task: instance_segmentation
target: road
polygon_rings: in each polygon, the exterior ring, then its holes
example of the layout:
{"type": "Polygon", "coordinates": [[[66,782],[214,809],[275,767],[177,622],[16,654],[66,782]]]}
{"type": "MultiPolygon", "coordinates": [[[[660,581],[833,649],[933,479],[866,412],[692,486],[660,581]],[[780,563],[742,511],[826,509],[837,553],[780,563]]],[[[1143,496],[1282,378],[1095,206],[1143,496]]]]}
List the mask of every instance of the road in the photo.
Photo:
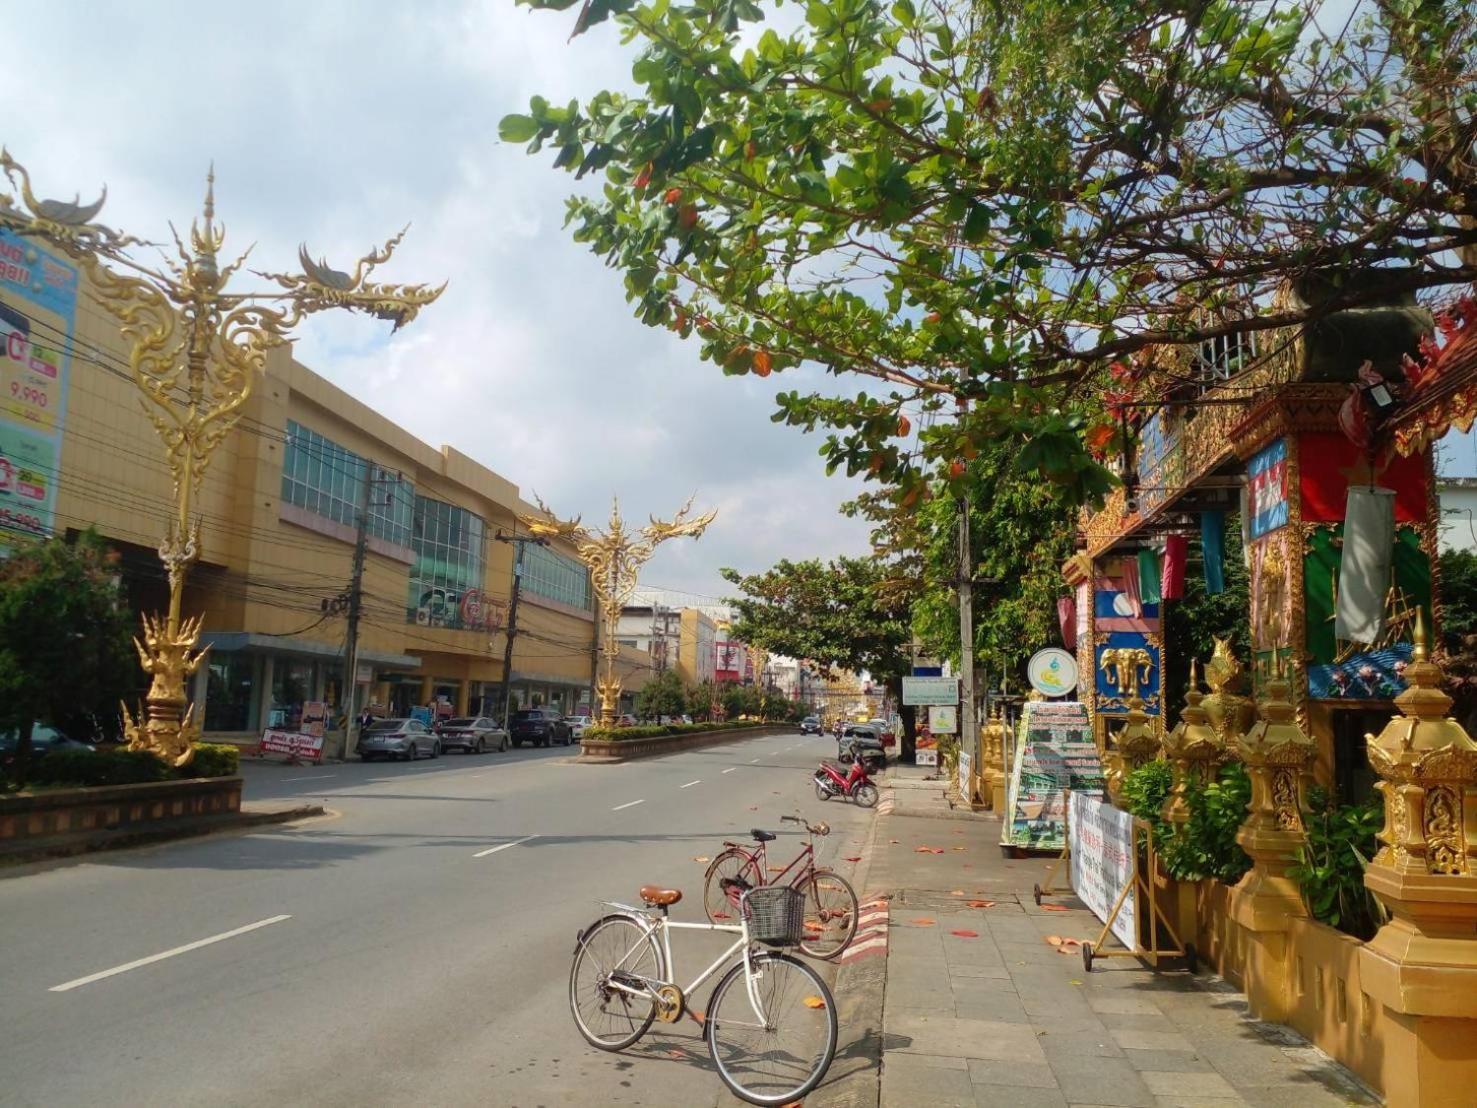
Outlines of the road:
{"type": "MultiPolygon", "coordinates": [[[[703,864],[729,838],[758,826],[782,833],[770,857],[787,861],[803,841],[777,817],[798,809],[835,827],[822,856],[849,875],[872,813],[814,798],[807,770],[835,751],[831,738],[784,733],[612,767],[577,766],[562,748],[423,761],[302,767],[247,764],[247,797],[320,797],[333,814],[295,825],[120,853],[0,880],[4,917],[0,974],[6,1029],[0,1049],[0,1105],[491,1105],[527,1108],[585,1105],[697,1106],[732,1103],[712,1071],[695,1024],[660,1025],[626,1055],[603,1055],[580,1040],[568,1012],[566,990],[575,931],[597,915],[601,898],[632,899],[642,883],[669,883],[686,891],[677,917],[700,920],[703,864]]],[[[679,977],[689,980],[727,944],[684,934],[675,942],[679,977]]]]}

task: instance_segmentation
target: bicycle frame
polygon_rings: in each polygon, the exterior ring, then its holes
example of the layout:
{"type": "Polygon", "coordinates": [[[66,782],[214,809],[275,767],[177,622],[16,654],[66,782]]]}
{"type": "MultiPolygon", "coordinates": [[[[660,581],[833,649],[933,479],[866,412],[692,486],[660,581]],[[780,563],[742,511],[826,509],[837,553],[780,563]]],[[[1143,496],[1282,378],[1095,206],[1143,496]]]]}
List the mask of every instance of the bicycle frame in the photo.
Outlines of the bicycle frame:
{"type": "Polygon", "coordinates": [[[818,871],[814,861],[814,844],[808,841],[793,860],[771,879],[768,872],[767,851],[767,843],[759,843],[752,852],[742,844],[725,841],[725,847],[730,847],[737,850],[748,858],[750,865],[758,872],[759,878],[755,886],[779,884],[798,864],[803,868],[790,879],[789,883],[793,888],[801,885],[818,871]]]}
{"type": "MultiPolygon", "coordinates": [[[[616,971],[642,949],[653,934],[660,930],[660,941],[669,980],[656,981],[655,986],[675,985],[677,974],[670,939],[671,928],[734,933],[739,936],[734,943],[683,990],[683,997],[689,997],[706,981],[728,965],[735,955],[741,953],[745,971],[745,983],[752,1008],[762,1028],[769,1024],[755,988],[752,959],[753,945],[749,937],[747,921],[743,920],[737,925],[680,922],[671,920],[666,914],[655,915],[645,910],[617,902],[603,902],[643,927],[643,933],[615,966],[616,971]]],[[[645,985],[644,992],[612,979],[607,983],[611,989],[657,1001],[658,997],[651,978],[631,973],[645,985]]]]}

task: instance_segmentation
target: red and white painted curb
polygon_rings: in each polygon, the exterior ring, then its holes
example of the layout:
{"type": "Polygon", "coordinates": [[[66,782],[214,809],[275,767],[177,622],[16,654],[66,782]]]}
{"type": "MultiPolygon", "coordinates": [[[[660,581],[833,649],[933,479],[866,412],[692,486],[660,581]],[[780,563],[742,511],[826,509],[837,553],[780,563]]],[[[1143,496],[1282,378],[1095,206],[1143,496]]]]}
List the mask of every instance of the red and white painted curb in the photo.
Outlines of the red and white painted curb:
{"type": "Polygon", "coordinates": [[[895,798],[893,790],[889,789],[882,794],[877,807],[877,811],[878,815],[888,815],[892,814],[895,806],[895,798]]]}
{"type": "Polygon", "coordinates": [[[861,903],[856,935],[841,956],[840,960],[843,964],[874,956],[887,956],[889,913],[888,899],[875,896],[861,903]]]}

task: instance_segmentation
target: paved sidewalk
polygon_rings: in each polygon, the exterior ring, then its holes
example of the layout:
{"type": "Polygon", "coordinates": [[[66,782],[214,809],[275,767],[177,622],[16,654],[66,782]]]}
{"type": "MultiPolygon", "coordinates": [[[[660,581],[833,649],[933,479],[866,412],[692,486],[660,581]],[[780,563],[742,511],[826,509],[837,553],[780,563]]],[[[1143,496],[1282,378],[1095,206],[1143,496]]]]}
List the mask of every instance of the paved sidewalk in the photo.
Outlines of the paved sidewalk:
{"type": "Polygon", "coordinates": [[[1204,972],[1197,978],[1169,967],[1156,974],[1131,957],[1103,960],[1086,974],[1077,947],[1052,945],[1051,939],[1095,939],[1101,925],[1068,893],[1035,906],[1031,889],[1045,875],[1050,859],[1005,859],[998,845],[1000,821],[987,815],[945,822],[947,801],[904,786],[893,815],[879,817],[867,888],[892,893],[883,1014],[881,1108],[947,1108],[1117,1105],[1300,1108],[1379,1103],[1351,1074],[1286,1028],[1249,1019],[1242,996],[1204,972]]]}

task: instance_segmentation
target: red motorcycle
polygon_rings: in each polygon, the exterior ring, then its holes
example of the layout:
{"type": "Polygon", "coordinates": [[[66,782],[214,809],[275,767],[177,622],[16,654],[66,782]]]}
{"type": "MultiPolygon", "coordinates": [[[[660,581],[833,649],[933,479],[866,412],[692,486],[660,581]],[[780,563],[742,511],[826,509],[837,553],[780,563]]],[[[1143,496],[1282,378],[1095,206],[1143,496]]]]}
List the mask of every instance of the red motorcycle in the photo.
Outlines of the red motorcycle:
{"type": "Polygon", "coordinates": [[[836,796],[845,796],[865,808],[872,808],[878,803],[879,791],[868,773],[865,760],[858,757],[854,743],[851,750],[852,758],[849,766],[843,766],[831,761],[822,761],[813,777],[817,798],[824,801],[836,796]]]}

